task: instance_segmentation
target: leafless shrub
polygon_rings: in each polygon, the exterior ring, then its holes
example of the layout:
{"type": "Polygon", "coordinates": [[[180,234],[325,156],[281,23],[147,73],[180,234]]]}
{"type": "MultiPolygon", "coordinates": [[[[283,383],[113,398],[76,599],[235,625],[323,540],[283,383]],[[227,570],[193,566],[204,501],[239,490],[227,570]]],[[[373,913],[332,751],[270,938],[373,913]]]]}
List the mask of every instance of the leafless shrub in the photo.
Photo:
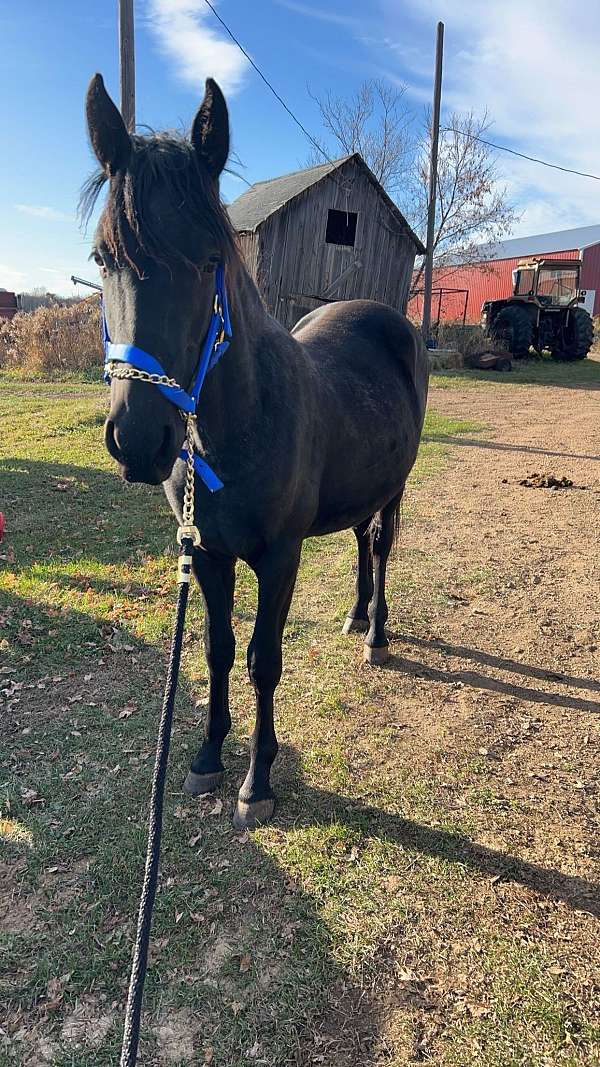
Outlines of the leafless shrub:
{"type": "Polygon", "coordinates": [[[454,349],[467,356],[486,351],[490,346],[490,342],[481,326],[477,325],[463,325],[462,320],[453,322],[440,322],[437,337],[438,347],[442,349],[454,349]]]}
{"type": "Polygon", "coordinates": [[[33,377],[57,377],[102,367],[103,356],[101,340],[99,300],[95,297],[91,297],[71,306],[63,307],[41,307],[31,313],[19,313],[10,321],[5,323],[0,330],[0,366],[33,377]]]}

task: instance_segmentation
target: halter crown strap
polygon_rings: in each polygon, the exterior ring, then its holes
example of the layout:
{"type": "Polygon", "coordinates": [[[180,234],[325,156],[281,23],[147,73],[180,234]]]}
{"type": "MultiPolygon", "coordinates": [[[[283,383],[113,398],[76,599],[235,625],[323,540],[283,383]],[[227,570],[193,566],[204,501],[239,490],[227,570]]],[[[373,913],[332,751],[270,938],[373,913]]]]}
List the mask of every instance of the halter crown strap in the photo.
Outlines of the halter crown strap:
{"type": "MultiPolygon", "coordinates": [[[[224,272],[224,267],[220,263],[215,274],[215,292],[213,310],[201,352],[198,366],[191,389],[187,392],[165,373],[160,363],[153,356],[136,346],[111,342],[104,309],[102,304],[102,337],[105,354],[104,371],[104,380],[110,383],[111,377],[110,365],[114,363],[127,364],[150,377],[146,379],[152,382],[173,405],[186,414],[195,414],[204,380],[228,348],[232,335],[224,272]]],[[[202,457],[194,454],[194,465],[196,472],[210,491],[214,492],[223,487],[223,483],[202,457]]],[[[183,448],[179,458],[185,460],[187,456],[187,448],[183,448]]]]}

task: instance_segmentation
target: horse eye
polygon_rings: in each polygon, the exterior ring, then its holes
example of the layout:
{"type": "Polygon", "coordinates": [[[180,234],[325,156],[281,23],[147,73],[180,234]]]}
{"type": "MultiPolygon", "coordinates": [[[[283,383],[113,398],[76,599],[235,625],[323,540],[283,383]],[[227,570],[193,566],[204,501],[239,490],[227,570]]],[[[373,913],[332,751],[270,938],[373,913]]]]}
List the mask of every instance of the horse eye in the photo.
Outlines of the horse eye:
{"type": "Polygon", "coordinates": [[[102,257],[98,252],[94,252],[93,259],[95,263],[101,270],[106,268],[105,262],[102,257]]]}

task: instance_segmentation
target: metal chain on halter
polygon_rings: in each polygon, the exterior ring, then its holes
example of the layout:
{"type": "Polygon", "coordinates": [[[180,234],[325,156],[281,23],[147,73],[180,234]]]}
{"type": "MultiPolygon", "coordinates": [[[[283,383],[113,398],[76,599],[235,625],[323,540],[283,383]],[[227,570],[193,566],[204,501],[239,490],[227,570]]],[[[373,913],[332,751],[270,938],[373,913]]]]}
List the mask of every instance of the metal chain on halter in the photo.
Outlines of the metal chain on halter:
{"type": "MultiPolygon", "coordinates": [[[[195,522],[194,493],[195,485],[194,450],[194,431],[196,423],[196,414],[180,411],[186,422],[186,448],[187,452],[186,469],[186,478],[183,497],[182,522],[177,533],[177,540],[180,546],[184,538],[189,538],[195,547],[200,546],[201,542],[200,534],[195,522]]],[[[108,363],[109,377],[124,380],[138,380],[157,385],[162,385],[183,391],[176,379],[166,376],[148,372],[112,361],[108,363]]]]}
{"type": "Polygon", "coordinates": [[[188,412],[185,416],[186,420],[186,447],[187,451],[186,470],[186,478],[183,497],[182,518],[182,523],[178,530],[177,537],[178,542],[181,546],[183,538],[189,538],[197,548],[201,543],[200,533],[195,523],[194,495],[195,483],[194,450],[194,430],[196,423],[196,415],[188,412]]]}
{"type": "Polygon", "coordinates": [[[111,360],[107,365],[110,378],[139,380],[158,385],[162,385],[177,389],[181,389],[176,380],[165,375],[147,372],[131,366],[127,366],[111,360]]]}

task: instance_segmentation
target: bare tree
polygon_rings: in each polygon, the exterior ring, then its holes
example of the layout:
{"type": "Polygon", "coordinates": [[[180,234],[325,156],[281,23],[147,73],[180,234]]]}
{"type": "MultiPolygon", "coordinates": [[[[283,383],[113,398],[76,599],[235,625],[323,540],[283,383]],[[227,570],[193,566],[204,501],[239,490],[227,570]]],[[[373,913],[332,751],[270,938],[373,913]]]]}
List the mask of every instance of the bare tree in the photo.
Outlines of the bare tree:
{"type": "MultiPolygon", "coordinates": [[[[323,125],[335,142],[334,155],[341,149],[345,155],[359,152],[383,187],[393,196],[398,192],[412,160],[411,114],[404,103],[404,89],[398,89],[379,79],[371,79],[363,83],[350,99],[328,93],[324,98],[316,96],[309,92],[319,109],[323,125]]],[[[312,164],[323,162],[323,156],[315,149],[309,158],[312,164]]],[[[333,154],[327,150],[327,141],[319,142],[327,155],[333,154]]]]}
{"type": "Polygon", "coordinates": [[[72,297],[64,297],[50,292],[44,287],[35,287],[30,290],[20,293],[18,297],[20,311],[31,312],[36,310],[41,307],[66,306],[80,302],[82,298],[76,295],[72,297]]]}
{"type": "MultiPolygon", "coordinates": [[[[485,249],[510,233],[516,217],[506,189],[501,185],[493,149],[484,142],[491,124],[488,114],[479,119],[471,112],[466,114],[453,113],[444,124],[440,136],[438,162],[436,215],[434,237],[434,266],[437,270],[436,283],[448,278],[465,263],[479,262],[484,270],[487,257],[485,249]]],[[[425,135],[416,149],[412,182],[403,204],[407,216],[418,233],[425,235],[428,198],[428,173],[431,137],[431,122],[429,117],[425,135]]],[[[417,269],[413,282],[413,291],[420,288],[424,263],[417,269]]]]}
{"type": "MultiPolygon", "coordinates": [[[[444,123],[439,142],[436,216],[434,240],[434,265],[438,284],[467,262],[480,262],[485,270],[485,246],[493,244],[510,233],[515,220],[515,213],[500,179],[494,149],[484,142],[492,121],[486,113],[481,119],[471,113],[452,113],[444,123]]],[[[399,90],[379,79],[364,82],[353,96],[347,99],[329,94],[324,97],[311,95],[318,105],[323,125],[329,136],[319,143],[330,156],[342,150],[344,154],[359,152],[390,196],[396,201],[417,234],[425,241],[428,197],[428,172],[431,142],[431,117],[426,117],[422,137],[413,137],[413,117],[404,102],[404,90],[399,90]]],[[[422,286],[423,262],[416,270],[413,280],[413,292],[422,286]]],[[[315,149],[310,158],[311,163],[323,162],[323,158],[315,149]]]]}

